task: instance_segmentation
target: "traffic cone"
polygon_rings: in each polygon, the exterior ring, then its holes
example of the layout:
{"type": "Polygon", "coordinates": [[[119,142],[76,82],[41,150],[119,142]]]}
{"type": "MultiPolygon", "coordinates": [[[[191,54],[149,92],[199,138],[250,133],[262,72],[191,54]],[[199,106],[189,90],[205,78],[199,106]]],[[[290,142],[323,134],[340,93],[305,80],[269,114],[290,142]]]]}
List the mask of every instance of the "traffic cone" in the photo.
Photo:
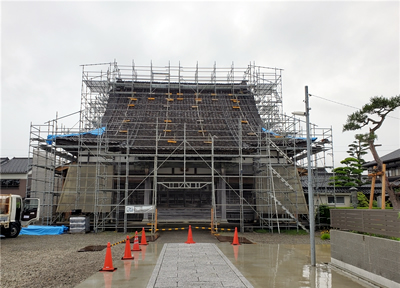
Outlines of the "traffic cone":
{"type": "Polygon", "coordinates": [[[137,234],[137,230],[135,233],[134,243],[132,251],[141,251],[139,244],[138,236],[137,234]]]}
{"type": "Polygon", "coordinates": [[[143,226],[142,230],[141,241],[140,245],[148,245],[148,244],[146,240],[145,230],[143,226]]]}
{"type": "Polygon", "coordinates": [[[133,259],[130,247],[130,243],[129,236],[127,236],[126,244],[125,247],[125,251],[124,256],[120,259],[125,260],[133,260],[134,258],[133,259]]]}
{"type": "Polygon", "coordinates": [[[188,238],[188,240],[184,243],[189,244],[194,244],[197,243],[193,241],[191,226],[192,225],[189,225],[188,238]]]}
{"type": "Polygon", "coordinates": [[[237,227],[235,227],[235,231],[232,245],[240,245],[238,237],[237,227]]]}
{"type": "Polygon", "coordinates": [[[111,247],[110,242],[108,242],[106,252],[105,260],[103,268],[100,270],[98,271],[105,272],[112,272],[116,270],[118,268],[114,268],[112,262],[112,258],[111,247]]]}

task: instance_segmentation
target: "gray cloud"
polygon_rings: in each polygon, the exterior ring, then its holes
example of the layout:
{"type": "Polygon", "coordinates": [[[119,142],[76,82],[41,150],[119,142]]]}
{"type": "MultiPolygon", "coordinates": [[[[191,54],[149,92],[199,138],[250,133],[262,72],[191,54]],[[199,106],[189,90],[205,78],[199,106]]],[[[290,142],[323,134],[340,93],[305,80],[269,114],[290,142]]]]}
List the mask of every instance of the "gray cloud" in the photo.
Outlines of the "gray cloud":
{"type": "MultiPolygon", "coordinates": [[[[198,60],[199,66],[212,67],[215,60],[218,66],[229,67],[233,61],[235,66],[245,66],[254,60],[258,65],[282,68],[284,109],[286,113],[304,108],[304,86],[309,85],[309,93],[359,108],[375,95],[393,96],[399,93],[399,2],[302,2],[168,2],[140,2],[1,2],[1,60],[2,64],[1,87],[1,155],[10,157],[28,155],[29,123],[40,124],[55,117],[56,111],[62,116],[80,110],[81,64],[110,62],[115,59],[121,64],[149,65],[151,60],[156,66],[176,65],[195,66],[198,60]]],[[[353,133],[341,131],[346,118],[354,109],[317,98],[311,98],[311,121],[322,127],[332,127],[334,132],[335,159],[337,163],[346,156],[347,145],[353,141],[353,133]]],[[[388,120],[379,136],[381,155],[400,147],[399,123],[400,113],[398,109],[388,120]]],[[[66,118],[67,126],[75,125],[77,118],[66,118]]]]}

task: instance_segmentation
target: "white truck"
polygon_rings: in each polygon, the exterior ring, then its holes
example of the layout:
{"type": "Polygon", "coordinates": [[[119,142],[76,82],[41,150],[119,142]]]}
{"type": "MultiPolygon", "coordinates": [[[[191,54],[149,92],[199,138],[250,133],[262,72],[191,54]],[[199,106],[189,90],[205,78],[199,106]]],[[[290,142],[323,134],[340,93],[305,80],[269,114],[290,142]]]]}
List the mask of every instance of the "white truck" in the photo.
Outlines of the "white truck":
{"type": "Polygon", "coordinates": [[[18,236],[21,230],[21,227],[25,227],[34,222],[39,220],[40,210],[40,200],[35,198],[27,198],[23,200],[21,196],[17,195],[9,194],[0,194],[0,234],[6,237],[14,238],[18,236]]]}

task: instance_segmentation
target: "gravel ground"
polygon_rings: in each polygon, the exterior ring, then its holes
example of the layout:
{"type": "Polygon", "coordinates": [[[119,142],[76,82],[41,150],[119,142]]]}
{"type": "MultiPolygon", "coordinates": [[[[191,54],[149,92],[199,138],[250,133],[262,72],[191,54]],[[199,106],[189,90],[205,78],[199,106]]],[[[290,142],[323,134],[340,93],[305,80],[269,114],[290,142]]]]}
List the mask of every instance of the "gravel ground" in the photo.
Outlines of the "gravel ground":
{"type": "MultiPolygon", "coordinates": [[[[105,254],[105,250],[96,252],[76,252],[82,248],[92,245],[106,245],[108,241],[112,244],[126,239],[126,234],[113,232],[103,232],[97,234],[93,233],[83,234],[67,234],[51,236],[35,236],[21,235],[14,239],[1,238],[0,243],[0,286],[5,288],[20,287],[52,287],[73,287],[97,272],[103,267],[105,254]]],[[[279,244],[309,244],[309,235],[264,234],[247,232],[238,234],[256,243],[279,244]]],[[[182,234],[174,241],[175,232],[161,232],[159,237],[156,241],[160,243],[182,241],[182,234]]],[[[197,231],[193,230],[193,238],[199,242],[208,237],[203,234],[208,233],[210,242],[218,241],[206,231],[197,231]],[[196,233],[203,233],[202,236],[196,233]]],[[[112,249],[113,261],[119,261],[124,252],[124,245],[115,245],[112,249]]],[[[326,244],[330,242],[319,238],[319,233],[316,233],[316,244],[326,244]]],[[[231,232],[222,232],[222,236],[234,236],[231,232]]]]}

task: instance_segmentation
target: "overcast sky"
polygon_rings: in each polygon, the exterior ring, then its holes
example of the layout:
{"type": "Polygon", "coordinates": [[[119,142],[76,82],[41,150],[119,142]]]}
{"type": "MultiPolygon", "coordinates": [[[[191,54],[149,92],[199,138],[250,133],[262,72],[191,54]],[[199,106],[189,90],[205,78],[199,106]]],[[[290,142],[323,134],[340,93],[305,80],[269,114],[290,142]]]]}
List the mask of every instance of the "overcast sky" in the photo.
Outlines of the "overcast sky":
{"type": "MultiPolygon", "coordinates": [[[[348,115],[368,102],[370,97],[380,95],[387,97],[398,95],[400,90],[399,55],[400,8],[399,1],[382,2],[317,1],[311,2],[300,1],[180,2],[144,2],[140,1],[114,2],[79,1],[75,2],[13,2],[1,1],[1,157],[28,156],[30,123],[41,124],[51,119],[78,111],[80,106],[82,64],[111,62],[115,60],[120,64],[150,65],[150,61],[157,66],[177,65],[194,67],[198,61],[199,66],[210,67],[216,62],[217,67],[228,67],[234,62],[235,67],[244,67],[255,60],[256,65],[283,68],[283,108],[287,114],[304,109],[304,86],[308,85],[310,94],[318,96],[310,98],[310,120],[319,126],[333,129],[334,157],[335,166],[340,166],[339,162],[347,156],[346,151],[356,133],[341,131],[348,115]]],[[[378,134],[379,152],[382,156],[400,147],[400,109],[396,109],[386,121],[378,134]]],[[[65,119],[64,123],[70,128],[78,121],[77,115],[65,119]]],[[[369,153],[365,160],[373,160],[369,153]]]]}

